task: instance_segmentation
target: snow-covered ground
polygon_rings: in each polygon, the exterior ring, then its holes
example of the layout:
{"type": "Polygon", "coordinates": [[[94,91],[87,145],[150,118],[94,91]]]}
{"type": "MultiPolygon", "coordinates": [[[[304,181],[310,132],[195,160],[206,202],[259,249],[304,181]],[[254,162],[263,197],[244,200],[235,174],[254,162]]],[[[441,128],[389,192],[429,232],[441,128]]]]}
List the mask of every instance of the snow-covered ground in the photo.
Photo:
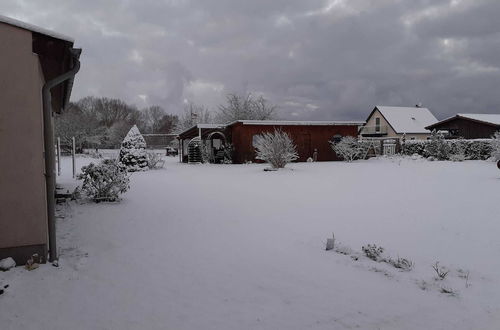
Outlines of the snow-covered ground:
{"type": "MultiPolygon", "coordinates": [[[[60,268],[45,265],[31,272],[20,267],[0,274],[0,285],[10,285],[0,297],[0,329],[295,329],[500,329],[500,172],[492,162],[470,161],[459,163],[404,159],[375,159],[350,163],[336,162],[291,164],[286,171],[263,172],[264,165],[180,165],[175,158],[168,158],[164,169],[132,174],[131,187],[120,203],[73,202],[59,206],[60,268]],[[360,247],[370,243],[385,247],[387,256],[409,258],[416,264],[410,272],[399,271],[386,263],[372,261],[362,255],[360,247]],[[326,240],[334,232],[340,249],[352,255],[324,250],[326,240]],[[437,280],[432,266],[436,261],[450,270],[444,281],[437,280]],[[452,290],[454,294],[442,293],[441,288],[452,290]]],[[[61,182],[68,187],[72,185],[70,159],[65,157],[61,182]]],[[[78,168],[92,159],[78,157],[78,168]]]]}

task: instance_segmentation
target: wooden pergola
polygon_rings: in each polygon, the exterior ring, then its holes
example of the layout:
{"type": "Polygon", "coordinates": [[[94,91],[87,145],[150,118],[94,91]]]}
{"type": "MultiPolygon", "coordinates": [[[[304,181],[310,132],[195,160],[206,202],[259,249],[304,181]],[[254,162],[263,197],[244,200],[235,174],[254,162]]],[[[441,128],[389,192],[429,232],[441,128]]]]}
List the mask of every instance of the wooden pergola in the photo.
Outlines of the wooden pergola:
{"type": "Polygon", "coordinates": [[[185,147],[185,141],[190,141],[195,138],[199,138],[200,142],[210,138],[214,133],[218,133],[225,137],[225,132],[226,124],[198,124],[178,134],[179,146],[179,161],[182,162],[186,159],[187,155],[184,151],[185,147]]]}

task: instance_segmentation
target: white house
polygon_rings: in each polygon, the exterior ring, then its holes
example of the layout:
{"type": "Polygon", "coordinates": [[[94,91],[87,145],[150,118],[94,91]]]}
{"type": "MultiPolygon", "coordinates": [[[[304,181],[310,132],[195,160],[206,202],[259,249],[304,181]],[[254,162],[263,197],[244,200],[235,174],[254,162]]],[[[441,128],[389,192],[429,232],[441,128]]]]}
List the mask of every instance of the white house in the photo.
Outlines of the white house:
{"type": "Polygon", "coordinates": [[[376,106],[369,115],[364,126],[360,129],[360,134],[362,138],[402,138],[404,134],[407,140],[423,139],[427,139],[431,133],[426,127],[438,122],[435,116],[426,108],[418,106],[410,107],[376,106]]]}

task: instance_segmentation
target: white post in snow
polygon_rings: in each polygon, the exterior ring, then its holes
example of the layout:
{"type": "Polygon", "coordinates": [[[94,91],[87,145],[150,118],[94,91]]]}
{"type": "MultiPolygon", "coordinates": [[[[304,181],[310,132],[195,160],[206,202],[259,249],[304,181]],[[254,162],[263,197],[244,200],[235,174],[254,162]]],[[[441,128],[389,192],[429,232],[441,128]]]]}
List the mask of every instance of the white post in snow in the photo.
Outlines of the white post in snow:
{"type": "Polygon", "coordinates": [[[60,155],[61,150],[60,147],[60,137],[57,137],[57,164],[58,176],[60,176],[61,172],[60,155]]]}
{"type": "Polygon", "coordinates": [[[72,137],[72,177],[75,178],[76,172],[75,155],[76,151],[75,142],[75,137],[72,137]]]}

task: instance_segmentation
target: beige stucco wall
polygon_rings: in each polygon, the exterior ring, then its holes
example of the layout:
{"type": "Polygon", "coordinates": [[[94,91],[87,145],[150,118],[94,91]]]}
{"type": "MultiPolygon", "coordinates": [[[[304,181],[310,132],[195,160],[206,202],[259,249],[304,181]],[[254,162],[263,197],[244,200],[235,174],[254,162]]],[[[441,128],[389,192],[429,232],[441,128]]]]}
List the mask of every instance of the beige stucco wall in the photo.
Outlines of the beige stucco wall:
{"type": "Polygon", "coordinates": [[[398,134],[395,132],[382,115],[378,110],[375,110],[372,115],[367,121],[366,126],[372,127],[376,126],[375,125],[376,118],[380,118],[380,125],[382,126],[386,126],[387,128],[387,133],[386,137],[398,137],[398,134]]]}
{"type": "MultiPolygon", "coordinates": [[[[375,125],[375,118],[380,118],[380,122],[381,126],[386,126],[387,128],[387,135],[382,136],[384,137],[393,138],[401,138],[403,134],[399,134],[394,131],[394,130],[385,119],[379,111],[380,110],[375,110],[372,115],[367,121],[366,126],[374,127],[375,125]]],[[[410,140],[415,139],[419,140],[421,139],[425,140],[431,134],[406,134],[406,140],[410,140]]]]}
{"type": "Polygon", "coordinates": [[[0,43],[2,47],[0,62],[0,248],[47,244],[47,220],[45,182],[44,177],[42,101],[41,90],[43,83],[43,77],[37,55],[32,53],[32,36],[31,32],[0,23],[0,43]]]}

